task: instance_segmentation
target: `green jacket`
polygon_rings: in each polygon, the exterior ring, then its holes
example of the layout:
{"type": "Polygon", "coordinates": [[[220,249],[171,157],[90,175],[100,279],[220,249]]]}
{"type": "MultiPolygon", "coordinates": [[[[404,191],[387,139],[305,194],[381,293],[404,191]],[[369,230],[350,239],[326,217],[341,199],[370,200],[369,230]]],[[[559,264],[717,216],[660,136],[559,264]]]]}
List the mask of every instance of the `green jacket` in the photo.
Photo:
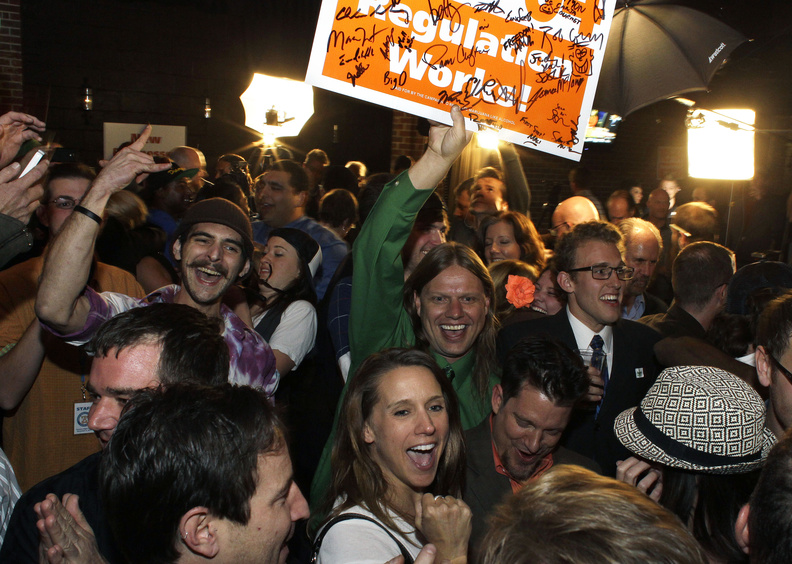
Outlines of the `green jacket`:
{"type": "MultiPolygon", "coordinates": [[[[350,379],[365,358],[376,352],[389,347],[412,347],[415,343],[415,336],[409,314],[403,309],[402,296],[404,273],[401,251],[408,238],[418,212],[431,194],[431,190],[415,190],[406,171],[386,186],[368,217],[353,247],[354,264],[349,332],[351,356],[350,379]]],[[[451,383],[458,395],[462,425],[465,430],[476,426],[491,412],[490,397],[482,398],[476,394],[473,379],[473,371],[475,364],[475,351],[470,351],[466,356],[453,363],[454,377],[451,383]]],[[[311,508],[317,508],[329,487],[331,479],[330,458],[338,416],[337,409],[336,422],[324,450],[312,484],[311,493],[311,508]]],[[[445,359],[434,353],[434,358],[443,369],[450,364],[445,359]]],[[[498,380],[490,375],[490,391],[498,380]]]]}

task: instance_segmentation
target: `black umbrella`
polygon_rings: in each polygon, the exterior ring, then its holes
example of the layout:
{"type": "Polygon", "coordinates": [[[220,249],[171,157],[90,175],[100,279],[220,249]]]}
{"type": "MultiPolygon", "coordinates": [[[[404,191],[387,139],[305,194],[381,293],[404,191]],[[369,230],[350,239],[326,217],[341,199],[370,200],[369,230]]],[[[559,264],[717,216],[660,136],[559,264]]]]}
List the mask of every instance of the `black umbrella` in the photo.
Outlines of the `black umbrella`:
{"type": "Polygon", "coordinates": [[[691,91],[706,90],[712,77],[733,50],[747,39],[740,33],[704,13],[660,0],[629,1],[615,11],[594,103],[595,108],[624,116],[649,104],[691,91]]]}

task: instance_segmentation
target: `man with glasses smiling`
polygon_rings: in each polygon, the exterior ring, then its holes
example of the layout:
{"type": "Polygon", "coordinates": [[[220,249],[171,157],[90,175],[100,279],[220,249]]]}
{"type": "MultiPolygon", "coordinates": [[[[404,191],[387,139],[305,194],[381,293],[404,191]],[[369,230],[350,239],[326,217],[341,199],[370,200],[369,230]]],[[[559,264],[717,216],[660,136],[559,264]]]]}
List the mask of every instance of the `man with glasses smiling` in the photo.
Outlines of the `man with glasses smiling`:
{"type": "MultiPolygon", "coordinates": [[[[97,450],[96,443],[86,425],[75,427],[74,420],[83,400],[80,386],[91,364],[83,353],[43,333],[33,309],[44,257],[35,257],[0,273],[0,371],[6,376],[0,391],[0,407],[6,411],[3,426],[4,447],[14,467],[23,491],[45,478],[67,468],[97,450]]],[[[84,164],[63,163],[51,166],[47,175],[42,203],[36,212],[40,222],[47,227],[51,238],[60,232],[96,176],[93,170],[84,164]]],[[[145,294],[132,275],[123,270],[101,263],[93,263],[89,285],[97,290],[119,292],[141,298],[145,294]]]]}
{"type": "Polygon", "coordinates": [[[604,356],[602,371],[589,367],[591,382],[585,401],[572,415],[561,442],[563,446],[595,460],[607,475],[615,475],[617,461],[629,456],[613,434],[613,421],[621,410],[636,406],[653,383],[659,370],[652,348],[660,337],[655,331],[638,323],[620,319],[621,303],[624,282],[632,278],[635,270],[624,265],[621,254],[623,242],[621,235],[615,227],[605,222],[591,221],[577,225],[556,244],[556,262],[559,286],[568,294],[568,306],[556,315],[514,324],[501,331],[497,342],[501,362],[510,349],[526,335],[536,333],[547,333],[559,339],[574,350],[591,351],[594,356],[604,356]]]}

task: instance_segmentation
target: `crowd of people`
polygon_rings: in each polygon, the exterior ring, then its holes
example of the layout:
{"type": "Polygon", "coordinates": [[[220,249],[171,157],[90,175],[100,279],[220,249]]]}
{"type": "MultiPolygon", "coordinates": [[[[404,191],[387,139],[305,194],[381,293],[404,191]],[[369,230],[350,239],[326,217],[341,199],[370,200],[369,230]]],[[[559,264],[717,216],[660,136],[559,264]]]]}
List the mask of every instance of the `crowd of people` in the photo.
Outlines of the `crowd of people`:
{"type": "Polygon", "coordinates": [[[237,154],[220,155],[211,175],[201,151],[177,146],[163,159],[143,152],[151,127],[95,170],[85,163],[42,161],[22,175],[47,125],[32,116],[12,111],[0,117],[0,408],[4,411],[0,457],[0,561],[84,564],[174,562],[464,563],[578,562],[783,563],[792,556],[792,266],[753,255],[779,245],[785,222],[767,227],[779,208],[768,194],[766,176],[758,175],[744,223],[755,226],[730,249],[720,244],[721,220],[706,194],[682,204],[677,181],[665,177],[644,202],[642,189],[629,181],[601,202],[592,192],[591,172],[578,166],[569,173],[571,196],[556,206],[547,230],[530,220],[531,191],[515,148],[501,144],[498,167],[484,167],[451,191],[451,203],[437,190],[470,140],[459,107],[453,106],[449,125],[432,124],[420,159],[401,158],[390,172],[371,174],[360,160],[334,167],[321,149],[310,150],[303,162],[271,158],[261,170],[237,154]]]}

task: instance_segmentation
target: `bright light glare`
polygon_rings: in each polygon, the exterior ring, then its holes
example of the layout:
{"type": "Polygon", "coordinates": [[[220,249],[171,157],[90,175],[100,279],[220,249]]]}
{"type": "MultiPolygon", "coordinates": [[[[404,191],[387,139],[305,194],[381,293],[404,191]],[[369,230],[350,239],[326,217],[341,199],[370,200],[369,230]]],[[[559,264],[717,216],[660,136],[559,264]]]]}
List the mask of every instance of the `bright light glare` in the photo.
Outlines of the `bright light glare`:
{"type": "Polygon", "coordinates": [[[745,109],[727,109],[710,111],[698,109],[695,114],[703,114],[704,121],[702,126],[688,129],[688,156],[689,176],[697,178],[731,180],[746,180],[754,177],[754,133],[755,111],[745,109]],[[730,122],[729,117],[742,123],[730,122]]]}
{"type": "Polygon", "coordinates": [[[246,116],[245,125],[263,134],[278,138],[283,137],[297,136],[314,111],[313,100],[313,88],[306,83],[283,78],[277,78],[255,73],[249,87],[240,97],[244,107],[246,116]],[[277,109],[279,113],[279,121],[284,122],[279,126],[266,126],[266,113],[273,108],[277,109]]]}
{"type": "Polygon", "coordinates": [[[478,146],[481,148],[491,150],[497,150],[499,141],[498,133],[495,129],[485,128],[476,133],[478,146]]]}
{"type": "Polygon", "coordinates": [[[276,137],[272,133],[268,132],[264,132],[262,135],[262,142],[261,142],[264,147],[271,147],[276,145],[276,137]]]}

